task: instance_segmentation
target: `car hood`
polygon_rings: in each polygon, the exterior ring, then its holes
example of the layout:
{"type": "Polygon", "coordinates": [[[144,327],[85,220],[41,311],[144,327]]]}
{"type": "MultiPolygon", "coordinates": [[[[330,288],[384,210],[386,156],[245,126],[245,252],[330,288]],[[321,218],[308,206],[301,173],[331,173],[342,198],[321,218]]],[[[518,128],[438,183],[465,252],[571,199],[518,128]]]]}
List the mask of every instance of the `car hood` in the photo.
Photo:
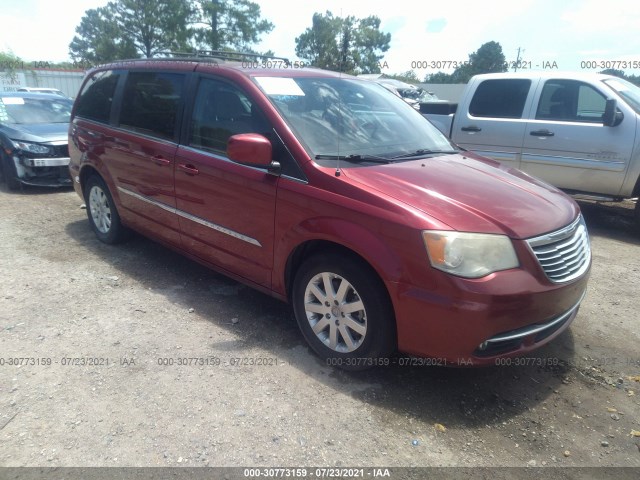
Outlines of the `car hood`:
{"type": "Polygon", "coordinates": [[[4,132],[10,139],[34,142],[54,142],[68,139],[68,135],[69,123],[44,123],[40,124],[8,124],[1,126],[4,132]]]}
{"type": "Polygon", "coordinates": [[[556,230],[570,223],[579,214],[579,207],[572,199],[557,189],[518,170],[504,166],[497,162],[470,154],[454,154],[396,163],[343,169],[343,173],[350,179],[394,198],[419,210],[459,231],[505,234],[513,238],[527,238],[556,230]]]}

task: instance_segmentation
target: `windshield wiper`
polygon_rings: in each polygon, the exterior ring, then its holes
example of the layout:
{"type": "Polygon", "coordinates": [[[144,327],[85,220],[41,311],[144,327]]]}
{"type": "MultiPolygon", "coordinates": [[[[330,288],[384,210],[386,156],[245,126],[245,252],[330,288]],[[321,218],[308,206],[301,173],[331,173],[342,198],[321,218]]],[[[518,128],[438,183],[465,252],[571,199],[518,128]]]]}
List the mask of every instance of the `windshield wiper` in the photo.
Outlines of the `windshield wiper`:
{"type": "Polygon", "coordinates": [[[357,162],[389,163],[391,163],[392,160],[388,158],[372,155],[365,154],[363,155],[358,154],[344,155],[324,155],[320,154],[315,156],[315,159],[322,160],[322,159],[329,160],[343,160],[357,162]]]}
{"type": "Polygon", "coordinates": [[[390,160],[401,158],[417,157],[426,155],[437,154],[454,154],[459,153],[459,150],[435,150],[423,149],[419,149],[412,152],[391,157],[390,156],[390,160]]]}

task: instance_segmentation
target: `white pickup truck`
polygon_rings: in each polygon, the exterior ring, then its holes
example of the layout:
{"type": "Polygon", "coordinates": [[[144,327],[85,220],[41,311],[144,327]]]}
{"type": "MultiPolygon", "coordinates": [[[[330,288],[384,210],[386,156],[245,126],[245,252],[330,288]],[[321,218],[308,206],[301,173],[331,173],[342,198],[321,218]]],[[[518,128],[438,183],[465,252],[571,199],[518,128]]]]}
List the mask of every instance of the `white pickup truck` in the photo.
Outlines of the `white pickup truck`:
{"type": "MultiPolygon", "coordinates": [[[[502,73],[478,75],[471,79],[457,107],[442,111],[442,105],[421,104],[421,111],[433,124],[460,146],[526,172],[579,197],[597,200],[613,201],[640,196],[640,88],[618,77],[592,73],[553,72],[502,73]]],[[[640,200],[635,207],[636,225],[640,231],[640,200]]]]}

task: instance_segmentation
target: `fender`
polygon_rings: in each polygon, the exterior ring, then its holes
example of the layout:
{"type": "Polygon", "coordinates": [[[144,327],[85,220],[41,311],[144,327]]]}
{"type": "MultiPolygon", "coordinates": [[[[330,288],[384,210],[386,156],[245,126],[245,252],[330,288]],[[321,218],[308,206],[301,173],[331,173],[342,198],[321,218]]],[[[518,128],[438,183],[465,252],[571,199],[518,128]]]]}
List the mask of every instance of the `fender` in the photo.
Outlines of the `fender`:
{"type": "Polygon", "coordinates": [[[363,258],[378,274],[383,281],[398,282],[403,275],[401,258],[384,242],[382,237],[360,224],[353,223],[340,218],[326,217],[315,217],[304,221],[293,228],[285,232],[283,237],[275,242],[274,255],[274,269],[272,279],[272,289],[279,294],[286,295],[286,265],[298,248],[306,243],[314,241],[325,241],[339,245],[353,252],[363,258]],[[326,232],[336,233],[331,235],[326,232]]]}

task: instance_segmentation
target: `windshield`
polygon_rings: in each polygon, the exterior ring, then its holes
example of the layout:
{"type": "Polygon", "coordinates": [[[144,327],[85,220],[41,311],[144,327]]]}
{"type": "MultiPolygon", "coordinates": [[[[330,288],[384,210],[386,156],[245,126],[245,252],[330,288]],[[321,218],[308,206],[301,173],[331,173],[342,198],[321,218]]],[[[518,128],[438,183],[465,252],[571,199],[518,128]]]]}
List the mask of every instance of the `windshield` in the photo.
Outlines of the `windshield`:
{"type": "Polygon", "coordinates": [[[604,80],[604,83],[615,91],[618,95],[622,97],[636,113],[640,113],[640,87],[637,86],[625,80],[617,78],[613,78],[604,80]]]}
{"type": "Polygon", "coordinates": [[[414,109],[383,87],[375,83],[347,78],[311,78],[257,77],[255,80],[313,156],[375,156],[387,159],[417,152],[450,151],[456,149],[443,134],[414,109]]]}
{"type": "Polygon", "coordinates": [[[435,94],[422,90],[420,95],[417,100],[422,103],[427,102],[431,102],[439,100],[439,98],[435,94]]]}
{"type": "Polygon", "coordinates": [[[57,99],[45,98],[32,98],[12,96],[0,98],[0,122],[11,124],[33,124],[56,123],[68,123],[70,119],[70,114],[72,106],[72,101],[64,98],[57,99]]]}

